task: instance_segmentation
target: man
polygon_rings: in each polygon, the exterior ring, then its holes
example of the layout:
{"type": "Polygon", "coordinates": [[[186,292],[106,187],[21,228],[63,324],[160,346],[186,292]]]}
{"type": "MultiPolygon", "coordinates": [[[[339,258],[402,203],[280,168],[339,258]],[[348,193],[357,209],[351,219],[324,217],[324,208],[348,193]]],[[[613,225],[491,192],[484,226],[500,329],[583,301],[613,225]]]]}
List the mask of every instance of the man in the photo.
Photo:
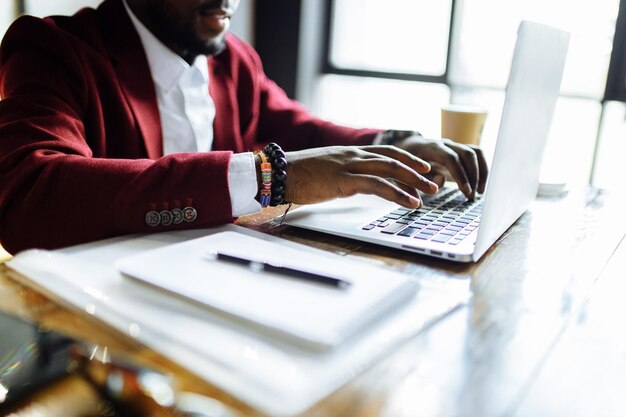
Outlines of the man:
{"type": "Polygon", "coordinates": [[[272,141],[281,145],[286,152],[285,201],[304,204],[361,193],[372,193],[407,207],[417,207],[420,203],[418,191],[433,193],[449,173],[469,198],[484,189],[488,169],[480,150],[441,140],[426,139],[417,134],[340,127],[313,117],[264,75],[259,58],[250,46],[226,32],[239,0],[106,0],[95,10],[85,8],[72,17],[20,18],[9,29],[0,48],[0,176],[0,241],[12,253],[31,247],[54,248],[129,233],[150,232],[213,226],[233,221],[238,216],[259,211],[259,157],[249,153],[272,141]],[[382,142],[395,145],[370,145],[382,142]]]}

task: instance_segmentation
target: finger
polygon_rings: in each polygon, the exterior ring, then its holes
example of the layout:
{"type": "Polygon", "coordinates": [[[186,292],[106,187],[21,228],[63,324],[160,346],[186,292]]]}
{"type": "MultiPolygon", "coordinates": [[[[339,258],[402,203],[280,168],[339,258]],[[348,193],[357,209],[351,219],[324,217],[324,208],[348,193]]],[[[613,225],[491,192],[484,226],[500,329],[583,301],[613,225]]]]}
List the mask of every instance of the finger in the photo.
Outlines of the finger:
{"type": "Polygon", "coordinates": [[[457,153],[466,173],[471,189],[471,198],[474,198],[478,186],[479,178],[479,168],[477,155],[471,147],[453,142],[446,143],[446,145],[457,153]]]}
{"type": "Polygon", "coordinates": [[[433,178],[432,180],[440,187],[443,187],[445,183],[446,178],[444,174],[436,174],[433,178]]]}
{"type": "Polygon", "coordinates": [[[381,156],[380,158],[361,160],[354,162],[350,165],[350,171],[355,174],[374,175],[379,177],[392,179],[413,187],[430,194],[438,192],[438,186],[426,178],[420,175],[410,168],[398,160],[381,156]]]}
{"type": "Polygon", "coordinates": [[[370,146],[363,146],[362,149],[372,153],[382,155],[400,161],[418,173],[426,173],[430,171],[431,167],[429,163],[421,159],[402,149],[392,146],[384,146],[372,145],[370,146]]]}
{"type": "Polygon", "coordinates": [[[419,200],[419,207],[423,206],[423,202],[421,198],[420,194],[416,188],[407,185],[403,183],[397,182],[391,182],[403,191],[408,194],[412,196],[413,196],[419,200]]]}
{"type": "Polygon", "coordinates": [[[398,182],[392,181],[392,183],[405,192],[417,198],[420,198],[418,190],[415,188],[400,182],[398,182]]]}
{"type": "Polygon", "coordinates": [[[477,157],[479,170],[479,179],[477,189],[477,193],[484,193],[487,181],[489,169],[483,152],[481,148],[477,146],[470,146],[475,152],[477,157]]]}
{"type": "Polygon", "coordinates": [[[459,188],[467,198],[472,198],[472,188],[463,164],[458,154],[450,148],[446,146],[442,146],[442,151],[437,158],[440,163],[449,171],[454,181],[458,184],[459,188]]]}
{"type": "Polygon", "coordinates": [[[343,179],[352,182],[349,186],[355,193],[375,195],[387,200],[408,208],[416,208],[421,207],[421,200],[418,198],[404,191],[386,179],[377,176],[358,174],[353,174],[343,179]]]}
{"type": "Polygon", "coordinates": [[[439,166],[439,164],[433,163],[431,172],[425,175],[426,177],[439,186],[439,189],[445,185],[446,177],[446,173],[445,168],[439,166]]]}

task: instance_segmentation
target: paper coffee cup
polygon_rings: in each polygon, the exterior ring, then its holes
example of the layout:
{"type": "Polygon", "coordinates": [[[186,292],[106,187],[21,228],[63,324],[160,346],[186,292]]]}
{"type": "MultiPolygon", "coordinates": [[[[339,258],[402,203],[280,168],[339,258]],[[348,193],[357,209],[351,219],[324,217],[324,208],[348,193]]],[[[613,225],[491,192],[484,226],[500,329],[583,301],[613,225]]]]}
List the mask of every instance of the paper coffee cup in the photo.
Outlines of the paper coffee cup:
{"type": "Polygon", "coordinates": [[[466,105],[448,105],[441,108],[441,137],[453,140],[462,144],[479,145],[481,136],[485,123],[487,115],[487,110],[481,107],[466,105]]]}

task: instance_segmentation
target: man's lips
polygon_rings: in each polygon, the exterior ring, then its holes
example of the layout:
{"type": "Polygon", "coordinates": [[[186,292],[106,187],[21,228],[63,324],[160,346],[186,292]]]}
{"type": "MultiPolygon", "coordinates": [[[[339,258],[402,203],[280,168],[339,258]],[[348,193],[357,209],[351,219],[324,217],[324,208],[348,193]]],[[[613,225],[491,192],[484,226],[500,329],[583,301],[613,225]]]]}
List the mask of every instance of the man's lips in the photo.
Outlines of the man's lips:
{"type": "Polygon", "coordinates": [[[206,28],[213,32],[220,33],[227,29],[232,15],[232,11],[219,8],[214,8],[210,9],[206,8],[199,9],[199,16],[201,21],[206,28]]]}
{"type": "Polygon", "coordinates": [[[211,16],[219,18],[231,18],[233,13],[232,10],[218,9],[201,9],[198,13],[202,16],[211,16]]]}
{"type": "Polygon", "coordinates": [[[198,13],[204,16],[208,15],[215,16],[220,16],[226,18],[230,18],[234,13],[233,1],[223,0],[214,0],[212,1],[203,1],[198,7],[198,13]]]}

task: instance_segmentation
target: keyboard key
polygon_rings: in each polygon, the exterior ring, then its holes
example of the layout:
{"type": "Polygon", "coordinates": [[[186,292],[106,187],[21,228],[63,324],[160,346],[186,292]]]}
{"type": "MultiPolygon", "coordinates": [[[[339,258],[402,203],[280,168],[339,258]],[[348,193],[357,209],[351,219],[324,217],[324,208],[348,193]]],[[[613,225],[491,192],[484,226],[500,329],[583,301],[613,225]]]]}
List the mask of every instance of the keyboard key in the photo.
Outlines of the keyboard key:
{"type": "Polygon", "coordinates": [[[381,232],[387,234],[394,234],[406,227],[406,225],[401,223],[394,223],[384,228],[381,232]]]}
{"type": "Polygon", "coordinates": [[[399,236],[410,237],[416,233],[417,233],[419,229],[418,228],[408,227],[398,233],[399,236]]]}
{"type": "Polygon", "coordinates": [[[440,243],[444,243],[449,242],[447,241],[451,239],[451,236],[441,235],[437,235],[431,239],[431,241],[440,243]]]}
{"type": "Polygon", "coordinates": [[[373,224],[369,224],[365,226],[361,229],[366,230],[370,230],[375,228],[377,226],[373,224]]]}
{"type": "Polygon", "coordinates": [[[422,240],[428,240],[433,235],[424,234],[420,233],[413,237],[422,240]]]}
{"type": "Polygon", "coordinates": [[[407,225],[413,222],[409,219],[401,218],[403,219],[399,219],[396,223],[406,224],[407,225]]]}
{"type": "Polygon", "coordinates": [[[457,231],[453,231],[445,229],[441,231],[440,234],[443,235],[453,236],[457,234],[457,231]]]}
{"type": "Polygon", "coordinates": [[[401,218],[402,216],[403,215],[399,214],[390,213],[384,216],[384,217],[388,219],[397,220],[401,218]]]}

